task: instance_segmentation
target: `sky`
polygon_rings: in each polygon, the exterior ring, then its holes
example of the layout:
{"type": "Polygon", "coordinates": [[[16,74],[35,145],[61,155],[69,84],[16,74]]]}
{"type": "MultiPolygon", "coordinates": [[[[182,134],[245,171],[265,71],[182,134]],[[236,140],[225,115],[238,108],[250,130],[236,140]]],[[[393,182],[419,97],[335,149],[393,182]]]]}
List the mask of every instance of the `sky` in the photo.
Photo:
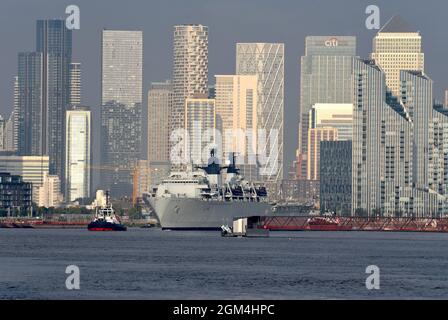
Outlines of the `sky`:
{"type": "Polygon", "coordinates": [[[94,149],[99,149],[99,108],[101,97],[101,32],[102,28],[142,30],[144,39],[144,67],[143,78],[144,106],[146,106],[147,91],[151,82],[169,79],[171,75],[173,25],[191,23],[207,25],[209,29],[209,83],[214,84],[214,74],[235,74],[235,43],[240,42],[283,42],[285,46],[285,171],[294,157],[297,141],[300,77],[300,56],[304,54],[305,37],[311,35],[353,35],[357,37],[358,55],[367,59],[371,51],[372,39],[377,31],[365,28],[365,21],[368,16],[365,12],[367,5],[377,5],[380,9],[381,26],[394,15],[399,14],[412,26],[422,34],[425,57],[425,71],[434,81],[434,96],[442,100],[444,90],[448,87],[448,66],[446,62],[448,55],[448,36],[446,24],[448,5],[447,0],[399,0],[383,0],[222,0],[61,0],[0,0],[0,114],[7,118],[12,108],[13,94],[13,78],[17,73],[17,52],[35,50],[35,23],[37,19],[56,18],[66,18],[65,9],[68,5],[75,4],[80,8],[80,29],[73,32],[73,61],[82,63],[82,82],[83,104],[91,107],[94,114],[94,149]]]}

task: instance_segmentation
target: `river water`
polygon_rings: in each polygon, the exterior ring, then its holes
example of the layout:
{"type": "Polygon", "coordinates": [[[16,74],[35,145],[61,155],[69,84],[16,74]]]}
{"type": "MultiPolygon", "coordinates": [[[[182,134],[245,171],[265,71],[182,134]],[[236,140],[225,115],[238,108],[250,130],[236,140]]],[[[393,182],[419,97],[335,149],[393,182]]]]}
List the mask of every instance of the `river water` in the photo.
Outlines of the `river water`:
{"type": "Polygon", "coordinates": [[[0,299],[356,299],[429,298],[448,299],[448,234],[356,232],[272,232],[270,238],[222,238],[219,232],[165,231],[158,229],[131,228],[126,232],[90,232],[86,230],[40,229],[0,229],[0,299]],[[68,290],[65,283],[68,276],[65,272],[68,265],[76,265],[80,271],[80,290],[68,290]],[[366,285],[366,268],[371,264],[379,267],[380,290],[367,290],[366,285]]]}

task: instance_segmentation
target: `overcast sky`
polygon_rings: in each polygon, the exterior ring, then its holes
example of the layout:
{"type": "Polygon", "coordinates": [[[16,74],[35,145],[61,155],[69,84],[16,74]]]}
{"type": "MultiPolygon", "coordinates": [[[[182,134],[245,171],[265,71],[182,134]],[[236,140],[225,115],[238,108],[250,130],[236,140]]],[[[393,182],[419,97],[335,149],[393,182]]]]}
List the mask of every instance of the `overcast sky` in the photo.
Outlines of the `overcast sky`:
{"type": "Polygon", "coordinates": [[[371,43],[376,31],[365,29],[365,8],[372,3],[380,7],[382,25],[393,15],[399,14],[413,26],[422,33],[425,56],[425,72],[435,81],[435,97],[442,99],[444,88],[448,87],[447,63],[448,51],[447,20],[448,4],[446,0],[369,1],[358,0],[202,0],[69,0],[0,0],[0,114],[7,116],[12,108],[13,86],[13,77],[17,72],[17,52],[35,50],[35,20],[49,18],[65,18],[65,7],[73,3],[79,6],[81,15],[81,29],[74,31],[73,50],[73,61],[82,63],[83,104],[91,106],[98,122],[98,108],[100,101],[100,42],[102,29],[143,29],[144,43],[144,100],[146,104],[146,93],[150,82],[171,78],[171,62],[172,27],[176,24],[195,23],[209,26],[209,80],[213,84],[215,74],[233,74],[235,70],[235,42],[285,42],[285,152],[287,164],[292,160],[297,143],[297,125],[299,90],[299,60],[304,51],[304,38],[308,35],[356,35],[358,43],[358,55],[367,58],[371,50],[371,43]]]}

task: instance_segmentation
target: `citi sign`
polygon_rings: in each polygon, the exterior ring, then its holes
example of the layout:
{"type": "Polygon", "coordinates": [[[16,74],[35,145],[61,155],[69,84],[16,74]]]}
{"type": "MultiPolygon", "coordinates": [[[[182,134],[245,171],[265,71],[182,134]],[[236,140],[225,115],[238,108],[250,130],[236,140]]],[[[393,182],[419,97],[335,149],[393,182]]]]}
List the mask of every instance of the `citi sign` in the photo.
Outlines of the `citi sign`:
{"type": "Polygon", "coordinates": [[[336,38],[331,38],[327,40],[324,43],[326,47],[337,47],[338,45],[338,39],[336,38]]]}

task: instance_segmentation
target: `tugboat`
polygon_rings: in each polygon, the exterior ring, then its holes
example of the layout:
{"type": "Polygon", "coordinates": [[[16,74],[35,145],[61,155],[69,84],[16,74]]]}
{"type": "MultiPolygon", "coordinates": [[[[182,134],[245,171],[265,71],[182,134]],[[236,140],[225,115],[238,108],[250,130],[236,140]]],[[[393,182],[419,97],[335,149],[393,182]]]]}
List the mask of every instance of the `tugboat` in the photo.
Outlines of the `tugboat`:
{"type": "Polygon", "coordinates": [[[121,223],[118,216],[116,215],[109,198],[109,192],[106,192],[106,205],[99,207],[97,207],[94,220],[89,223],[88,228],[89,231],[126,231],[127,227],[122,224],[121,223]]]}

